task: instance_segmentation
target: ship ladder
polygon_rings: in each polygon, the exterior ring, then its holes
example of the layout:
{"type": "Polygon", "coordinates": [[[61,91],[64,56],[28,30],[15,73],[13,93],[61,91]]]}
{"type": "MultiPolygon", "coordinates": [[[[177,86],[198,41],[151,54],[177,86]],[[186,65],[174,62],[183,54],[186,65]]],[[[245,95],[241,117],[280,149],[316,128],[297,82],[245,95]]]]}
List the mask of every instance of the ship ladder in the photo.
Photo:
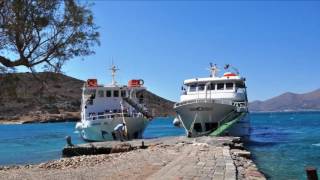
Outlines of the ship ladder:
{"type": "Polygon", "coordinates": [[[126,97],[121,98],[125,101],[139,112],[143,114],[146,118],[151,119],[153,119],[153,117],[150,113],[146,111],[135,102],[131,99],[127,97],[126,97]]]}
{"type": "Polygon", "coordinates": [[[232,111],[227,115],[225,117],[221,122],[221,125],[215,130],[211,133],[210,132],[209,136],[217,136],[221,135],[234,124],[242,118],[245,114],[246,113],[239,113],[234,110],[232,111]],[[232,116],[232,120],[230,120],[231,118],[232,116]],[[237,115],[239,116],[236,116],[237,115]],[[230,121],[227,121],[228,120],[230,121]]]}

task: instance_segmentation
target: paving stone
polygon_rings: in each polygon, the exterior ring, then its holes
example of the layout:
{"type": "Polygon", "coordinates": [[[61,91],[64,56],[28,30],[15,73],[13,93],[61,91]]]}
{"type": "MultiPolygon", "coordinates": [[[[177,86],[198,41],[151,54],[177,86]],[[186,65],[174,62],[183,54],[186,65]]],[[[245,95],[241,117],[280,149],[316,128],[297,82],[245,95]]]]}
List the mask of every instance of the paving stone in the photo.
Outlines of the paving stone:
{"type": "Polygon", "coordinates": [[[205,163],[201,161],[202,162],[198,162],[197,165],[197,166],[202,167],[206,164],[205,163]]]}
{"type": "Polygon", "coordinates": [[[211,180],[213,178],[207,177],[200,177],[199,180],[211,180]]]}
{"type": "Polygon", "coordinates": [[[224,172],[225,171],[225,167],[223,166],[216,166],[215,169],[216,172],[224,172]]]}
{"type": "Polygon", "coordinates": [[[236,171],[228,171],[230,172],[226,172],[224,176],[224,180],[235,180],[236,178],[236,171]]]}
{"type": "Polygon", "coordinates": [[[224,180],[224,174],[217,174],[215,173],[212,178],[212,180],[224,180]]]}

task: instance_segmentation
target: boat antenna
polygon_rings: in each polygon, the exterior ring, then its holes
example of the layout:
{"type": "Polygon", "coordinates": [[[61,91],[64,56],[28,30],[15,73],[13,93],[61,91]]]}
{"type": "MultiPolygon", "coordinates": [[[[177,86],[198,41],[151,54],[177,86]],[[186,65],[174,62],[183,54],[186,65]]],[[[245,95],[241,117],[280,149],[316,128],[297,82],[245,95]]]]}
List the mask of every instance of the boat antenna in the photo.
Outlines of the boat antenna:
{"type": "Polygon", "coordinates": [[[112,79],[112,83],[110,84],[115,85],[116,85],[117,82],[115,80],[115,76],[117,71],[121,69],[119,69],[113,64],[113,60],[112,62],[112,65],[110,69],[108,70],[111,70],[112,79]]]}
{"type": "Polygon", "coordinates": [[[218,72],[219,70],[216,64],[213,65],[212,61],[211,63],[210,61],[210,65],[211,77],[217,77],[218,76],[218,72]]]}

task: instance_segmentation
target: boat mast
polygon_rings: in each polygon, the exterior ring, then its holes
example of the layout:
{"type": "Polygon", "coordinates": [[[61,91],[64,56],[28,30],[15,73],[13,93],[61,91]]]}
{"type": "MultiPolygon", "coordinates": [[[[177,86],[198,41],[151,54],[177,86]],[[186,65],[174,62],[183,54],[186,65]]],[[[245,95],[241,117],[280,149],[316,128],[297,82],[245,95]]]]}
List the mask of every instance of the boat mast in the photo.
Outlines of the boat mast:
{"type": "Polygon", "coordinates": [[[115,86],[117,83],[115,80],[115,78],[116,72],[120,69],[116,68],[116,67],[113,63],[112,66],[109,70],[111,70],[112,80],[111,84],[115,86]]]}
{"type": "Polygon", "coordinates": [[[211,62],[210,65],[211,77],[217,77],[218,76],[218,72],[219,70],[216,64],[213,65],[211,62]]]}

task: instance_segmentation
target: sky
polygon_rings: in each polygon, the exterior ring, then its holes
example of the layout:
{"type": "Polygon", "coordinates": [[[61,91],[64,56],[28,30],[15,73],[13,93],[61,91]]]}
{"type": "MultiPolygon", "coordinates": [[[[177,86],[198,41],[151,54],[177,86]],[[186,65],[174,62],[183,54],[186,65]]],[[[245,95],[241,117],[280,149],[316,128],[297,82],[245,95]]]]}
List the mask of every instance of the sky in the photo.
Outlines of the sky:
{"type": "Polygon", "coordinates": [[[147,89],[160,96],[175,101],[179,100],[181,85],[185,79],[197,77],[209,77],[208,67],[210,62],[223,66],[228,63],[238,68],[242,76],[246,77],[249,101],[267,99],[285,92],[304,93],[320,88],[319,70],[320,66],[320,1],[273,1],[269,2],[261,1],[169,1],[95,1],[92,10],[101,35],[101,45],[93,48],[97,54],[86,57],[74,59],[68,62],[63,68],[64,74],[84,80],[91,78],[97,78],[99,82],[104,84],[112,82],[109,69],[113,61],[120,70],[117,74],[116,78],[119,83],[126,84],[129,79],[144,79],[147,89]]]}

